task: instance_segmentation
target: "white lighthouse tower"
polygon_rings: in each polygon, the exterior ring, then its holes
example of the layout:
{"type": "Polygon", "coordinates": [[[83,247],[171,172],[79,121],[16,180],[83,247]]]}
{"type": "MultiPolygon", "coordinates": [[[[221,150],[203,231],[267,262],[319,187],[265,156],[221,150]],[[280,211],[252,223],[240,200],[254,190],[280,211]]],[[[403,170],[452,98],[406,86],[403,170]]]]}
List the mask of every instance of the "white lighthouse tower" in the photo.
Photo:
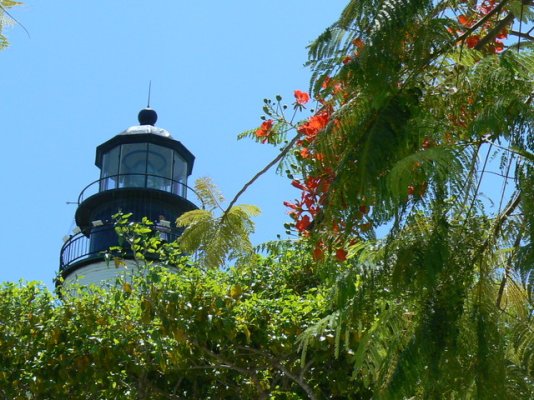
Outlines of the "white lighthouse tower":
{"type": "Polygon", "coordinates": [[[59,273],[62,278],[57,284],[67,286],[74,282],[84,285],[93,284],[101,285],[106,282],[110,282],[120,275],[131,274],[135,264],[130,261],[128,269],[117,268],[105,260],[105,254],[109,247],[118,245],[118,238],[115,232],[112,216],[119,212],[132,213],[131,221],[140,221],[144,217],[161,222],[155,225],[157,229],[164,229],[169,240],[176,239],[182,232],[172,224],[182,213],[198,208],[187,198],[191,191],[187,185],[187,179],[191,175],[195,157],[183,144],[172,138],[169,132],[155,126],[157,115],[154,110],[147,108],[140,111],[138,116],[139,124],[129,128],[97,147],[95,164],[100,170],[100,178],[86,186],[81,192],[78,199],[78,207],[75,214],[76,227],[72,235],[67,237],[61,249],[59,273]]]}

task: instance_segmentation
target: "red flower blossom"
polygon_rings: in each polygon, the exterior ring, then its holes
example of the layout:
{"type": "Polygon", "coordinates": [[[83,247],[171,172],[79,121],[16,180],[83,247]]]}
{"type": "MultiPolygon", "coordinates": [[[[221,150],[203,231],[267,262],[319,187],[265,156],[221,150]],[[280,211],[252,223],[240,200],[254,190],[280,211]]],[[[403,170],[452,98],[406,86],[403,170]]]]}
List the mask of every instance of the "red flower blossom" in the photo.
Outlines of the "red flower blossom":
{"type": "Polygon", "coordinates": [[[269,119],[269,120],[264,121],[261,125],[256,131],[255,133],[258,138],[264,137],[262,138],[264,138],[263,142],[265,143],[272,132],[273,124],[273,120],[269,119]]]}
{"type": "Polygon", "coordinates": [[[347,251],[344,249],[341,248],[336,250],[336,258],[340,261],[345,261],[347,257],[347,251]]]}
{"type": "Polygon", "coordinates": [[[324,255],[323,245],[322,242],[320,242],[315,244],[315,249],[314,247],[312,256],[315,261],[318,261],[323,259],[324,255]]]}
{"type": "Polygon", "coordinates": [[[297,180],[292,180],[291,185],[298,189],[305,191],[308,189],[302,184],[302,183],[297,180]]]}
{"type": "Polygon", "coordinates": [[[352,41],[352,42],[356,47],[360,49],[364,47],[365,45],[363,40],[359,38],[357,38],[352,41]]]}
{"type": "Polygon", "coordinates": [[[308,215],[304,215],[301,219],[296,222],[296,229],[301,232],[305,230],[310,226],[311,222],[311,220],[309,216],[308,215]]]}
{"type": "Polygon", "coordinates": [[[296,103],[300,105],[305,105],[310,99],[310,97],[308,93],[300,91],[301,90],[296,90],[295,89],[294,94],[296,101],[296,103]]]}
{"type": "Polygon", "coordinates": [[[469,27],[473,24],[471,22],[470,20],[467,16],[463,15],[460,15],[458,18],[459,23],[464,26],[469,27]]]}
{"type": "Polygon", "coordinates": [[[352,57],[347,55],[347,57],[346,55],[342,61],[344,65],[345,63],[345,65],[351,62],[352,61],[352,57]]]}
{"type": "Polygon", "coordinates": [[[504,28],[496,37],[498,39],[506,39],[508,36],[508,29],[504,28]]]}
{"type": "Polygon", "coordinates": [[[470,48],[474,48],[479,43],[480,39],[479,35],[473,35],[466,39],[467,46],[470,48]]]}
{"type": "Polygon", "coordinates": [[[329,117],[327,113],[323,112],[313,116],[309,118],[309,120],[298,127],[297,131],[306,135],[309,140],[313,140],[318,133],[320,131],[325,128],[328,123],[329,117]]]}
{"type": "Polygon", "coordinates": [[[300,210],[300,207],[293,203],[286,201],[283,202],[284,206],[285,206],[296,211],[300,210]]]}

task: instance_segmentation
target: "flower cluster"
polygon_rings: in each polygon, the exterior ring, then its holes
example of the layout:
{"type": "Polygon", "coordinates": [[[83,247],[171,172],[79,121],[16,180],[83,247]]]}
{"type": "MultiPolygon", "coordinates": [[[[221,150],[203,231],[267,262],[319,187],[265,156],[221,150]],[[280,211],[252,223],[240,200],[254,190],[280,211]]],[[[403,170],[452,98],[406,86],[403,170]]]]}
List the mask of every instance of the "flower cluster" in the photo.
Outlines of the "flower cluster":
{"type": "Polygon", "coordinates": [[[272,119],[268,119],[262,123],[260,127],[256,130],[255,135],[259,138],[263,138],[262,144],[263,143],[267,142],[267,141],[273,132],[273,121],[272,119]]]}
{"type": "Polygon", "coordinates": [[[293,203],[284,201],[284,205],[291,209],[290,215],[294,220],[297,231],[302,234],[307,231],[323,205],[325,200],[333,178],[333,173],[329,174],[325,173],[318,177],[314,177],[310,176],[301,180],[295,179],[291,182],[293,186],[301,190],[301,198],[293,203]]]}
{"type": "Polygon", "coordinates": [[[322,111],[310,117],[307,121],[300,125],[297,129],[298,132],[305,135],[306,140],[310,143],[314,141],[318,133],[324,129],[327,125],[329,121],[330,117],[327,112],[322,111]]]}
{"type": "MultiPolygon", "coordinates": [[[[458,17],[458,22],[464,27],[469,29],[479,20],[494,10],[496,6],[496,0],[484,0],[477,5],[473,13],[470,15],[463,14],[458,17]]],[[[484,33],[491,31],[494,27],[495,22],[490,19],[482,25],[479,33],[470,35],[465,41],[468,48],[475,48],[479,43],[484,33]]],[[[489,43],[488,48],[491,51],[495,53],[501,53],[504,49],[503,39],[508,38],[508,28],[504,27],[496,36],[493,42],[489,43]]],[[[461,36],[463,31],[458,31],[461,36]]]]}
{"type": "MultiPolygon", "coordinates": [[[[325,78],[323,87],[324,93],[316,99],[320,106],[319,110],[315,112],[301,123],[294,125],[285,118],[283,111],[286,107],[280,103],[281,97],[277,95],[276,103],[266,100],[264,110],[270,119],[265,120],[254,132],[255,136],[262,139],[263,143],[269,141],[285,129],[280,127],[293,127],[300,135],[296,143],[295,156],[302,161],[306,160],[303,176],[299,178],[291,177],[293,186],[301,191],[300,197],[292,202],[287,201],[283,204],[290,209],[289,215],[293,220],[295,228],[299,235],[308,237],[321,211],[325,207],[331,186],[335,176],[333,169],[329,167],[325,155],[318,151],[318,138],[332,123],[332,129],[336,129],[338,123],[332,116],[336,107],[344,102],[347,97],[341,81],[325,78]]],[[[342,239],[335,234],[330,239],[318,242],[313,254],[315,259],[320,260],[326,252],[333,255],[338,261],[344,261],[348,254],[342,239]]],[[[294,96],[295,100],[293,104],[295,112],[303,110],[310,100],[310,95],[300,90],[294,90],[294,96]]],[[[341,222],[336,222],[333,229],[337,234],[346,226],[341,222]]],[[[363,43],[357,43],[357,47],[363,46],[363,43]]]]}

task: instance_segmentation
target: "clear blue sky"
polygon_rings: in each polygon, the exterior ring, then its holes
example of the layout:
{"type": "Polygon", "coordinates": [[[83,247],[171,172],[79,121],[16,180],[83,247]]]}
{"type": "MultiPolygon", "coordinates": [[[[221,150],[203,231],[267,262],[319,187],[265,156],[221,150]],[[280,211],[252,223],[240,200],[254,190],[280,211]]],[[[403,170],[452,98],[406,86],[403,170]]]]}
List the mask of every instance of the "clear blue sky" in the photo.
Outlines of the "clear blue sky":
{"type": "MultiPolygon", "coordinates": [[[[229,200],[244,183],[276,155],[276,150],[247,141],[236,141],[236,134],[259,125],[263,98],[280,94],[291,101],[293,89],[308,90],[309,72],[303,65],[307,58],[306,45],[338,17],[347,0],[197,1],[125,0],[80,2],[63,0],[39,1],[27,0],[23,6],[13,9],[12,14],[29,30],[30,38],[18,25],[4,30],[12,45],[0,53],[0,115],[2,123],[2,153],[0,167],[2,176],[0,252],[2,259],[0,281],[40,280],[50,286],[57,270],[62,237],[72,230],[75,205],[67,205],[66,201],[74,201],[85,185],[99,177],[94,162],[95,147],[136,122],[137,113],[146,103],[148,81],[152,80],[152,106],[159,114],[158,126],[167,129],[197,156],[193,178],[210,175],[229,200]]],[[[282,201],[295,197],[286,179],[272,174],[264,178],[245,194],[241,202],[255,204],[262,208],[263,214],[257,220],[256,243],[271,239],[283,231],[282,223],[288,219],[282,201]]]]}

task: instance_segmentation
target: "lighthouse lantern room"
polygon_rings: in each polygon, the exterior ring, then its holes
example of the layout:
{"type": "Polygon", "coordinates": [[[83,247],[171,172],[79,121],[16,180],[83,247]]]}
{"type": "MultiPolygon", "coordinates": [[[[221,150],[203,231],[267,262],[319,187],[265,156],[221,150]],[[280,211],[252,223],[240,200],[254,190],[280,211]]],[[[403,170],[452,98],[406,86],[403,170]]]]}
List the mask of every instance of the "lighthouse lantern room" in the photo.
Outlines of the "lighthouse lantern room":
{"type": "Polygon", "coordinates": [[[131,221],[140,221],[144,216],[156,222],[155,227],[162,230],[168,240],[175,240],[181,232],[172,223],[183,213],[198,208],[187,198],[192,192],[187,185],[187,179],[191,175],[195,157],[183,144],[172,138],[169,132],[155,126],[157,115],[153,109],[147,108],[140,111],[138,116],[139,125],[131,127],[97,147],[95,164],[100,170],[100,178],[85,187],[79,195],[75,217],[76,227],[72,235],[66,237],[60,253],[60,275],[63,279],[63,286],[75,282],[82,284],[101,284],[114,279],[120,274],[131,273],[135,270],[134,264],[130,263],[128,270],[117,269],[105,260],[105,254],[109,247],[117,245],[118,239],[114,229],[113,215],[119,212],[132,213],[131,221]]]}

